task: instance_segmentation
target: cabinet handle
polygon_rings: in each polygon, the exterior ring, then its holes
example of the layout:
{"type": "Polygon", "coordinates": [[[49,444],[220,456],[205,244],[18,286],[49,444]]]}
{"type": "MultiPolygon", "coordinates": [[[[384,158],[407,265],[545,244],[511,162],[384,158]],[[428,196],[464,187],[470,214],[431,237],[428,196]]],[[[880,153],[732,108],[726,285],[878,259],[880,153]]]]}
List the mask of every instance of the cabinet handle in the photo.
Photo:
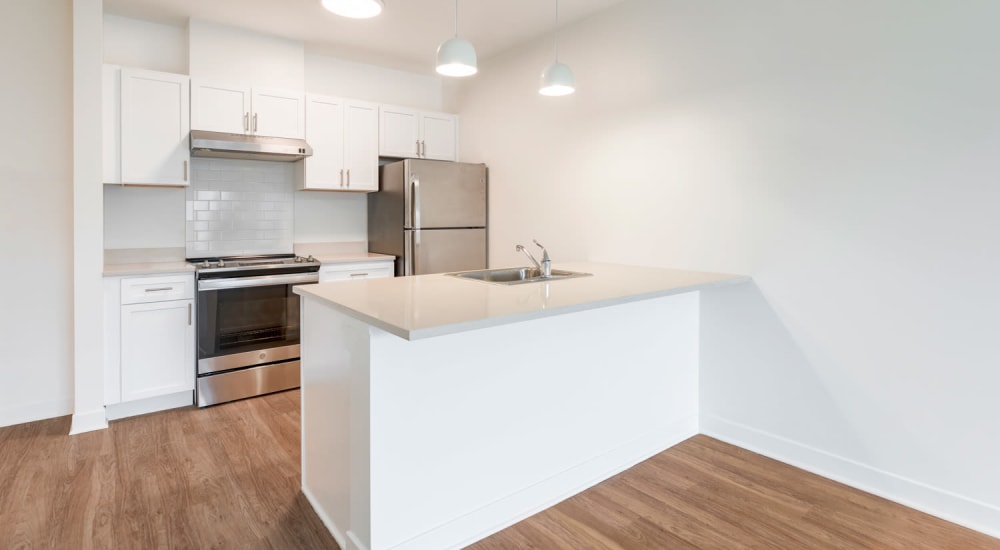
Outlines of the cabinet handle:
{"type": "Polygon", "coordinates": [[[244,122],[243,127],[244,125],[244,132],[249,132],[249,112],[245,112],[243,122],[244,122]]]}
{"type": "Polygon", "coordinates": [[[349,276],[353,278],[356,277],[366,277],[370,274],[368,273],[353,273],[349,276]]]}
{"type": "Polygon", "coordinates": [[[350,174],[350,169],[347,169],[347,186],[349,189],[351,181],[350,174]]]}
{"type": "Polygon", "coordinates": [[[416,140],[416,156],[419,158],[421,156],[420,139],[416,140]]]}
{"type": "Polygon", "coordinates": [[[254,113],[253,120],[253,133],[256,134],[258,129],[258,113],[254,113]]]}
{"type": "Polygon", "coordinates": [[[186,160],[184,161],[183,162],[183,181],[188,181],[188,161],[186,160]]]}
{"type": "Polygon", "coordinates": [[[421,146],[421,157],[426,157],[426,144],[424,140],[420,140],[421,146]]]}
{"type": "Polygon", "coordinates": [[[192,324],[192,304],[189,303],[187,306],[188,310],[188,325],[191,326],[192,324]]]}
{"type": "Polygon", "coordinates": [[[157,288],[149,288],[145,289],[145,293],[156,292],[169,291],[173,290],[173,287],[161,287],[157,288]]]}
{"type": "Polygon", "coordinates": [[[340,169],[339,173],[339,177],[340,181],[339,182],[341,187],[345,186],[344,185],[344,169],[340,169]]]}

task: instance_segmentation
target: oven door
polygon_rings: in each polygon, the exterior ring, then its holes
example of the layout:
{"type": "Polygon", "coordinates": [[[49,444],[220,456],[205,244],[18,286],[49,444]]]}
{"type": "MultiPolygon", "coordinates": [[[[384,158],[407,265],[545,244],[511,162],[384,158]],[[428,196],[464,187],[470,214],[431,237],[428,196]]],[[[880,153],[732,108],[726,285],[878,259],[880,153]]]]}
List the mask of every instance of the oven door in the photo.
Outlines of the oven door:
{"type": "Polygon", "coordinates": [[[289,274],[198,280],[198,375],[299,358],[300,337],[300,298],[291,290],[295,285],[318,283],[318,273],[289,274]]]}

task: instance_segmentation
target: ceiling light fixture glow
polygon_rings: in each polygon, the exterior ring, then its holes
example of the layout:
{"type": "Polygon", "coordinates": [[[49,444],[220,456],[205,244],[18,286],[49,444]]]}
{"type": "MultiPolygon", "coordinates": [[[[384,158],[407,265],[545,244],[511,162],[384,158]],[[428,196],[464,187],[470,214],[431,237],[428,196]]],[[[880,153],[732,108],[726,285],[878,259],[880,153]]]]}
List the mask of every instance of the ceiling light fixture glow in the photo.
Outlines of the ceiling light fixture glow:
{"type": "Polygon", "coordinates": [[[475,50],[471,43],[458,36],[458,0],[455,0],[455,36],[442,43],[437,50],[437,59],[436,72],[444,76],[461,77],[470,76],[477,73],[477,58],[475,50]]]}
{"type": "Polygon", "coordinates": [[[556,7],[555,14],[555,61],[542,72],[539,93],[546,96],[562,96],[571,94],[575,92],[575,81],[573,73],[568,66],[559,61],[559,36],[558,27],[559,17],[558,0],[555,0],[556,7]]]}
{"type": "Polygon", "coordinates": [[[323,7],[333,13],[342,16],[352,18],[369,18],[374,17],[380,14],[384,8],[384,4],[383,0],[320,0],[323,7]]]}

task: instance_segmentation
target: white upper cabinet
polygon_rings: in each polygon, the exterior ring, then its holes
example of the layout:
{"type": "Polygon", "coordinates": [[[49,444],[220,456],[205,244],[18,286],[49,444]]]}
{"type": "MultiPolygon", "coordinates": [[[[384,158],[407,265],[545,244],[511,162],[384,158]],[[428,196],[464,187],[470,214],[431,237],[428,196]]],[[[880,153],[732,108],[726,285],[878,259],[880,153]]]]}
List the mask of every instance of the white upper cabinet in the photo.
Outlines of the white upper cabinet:
{"type": "Polygon", "coordinates": [[[374,104],[326,96],[309,94],[307,98],[306,115],[306,140],[313,149],[313,155],[303,161],[298,179],[300,189],[370,192],[378,190],[378,107],[374,104]]]}
{"type": "Polygon", "coordinates": [[[387,106],[382,105],[380,109],[379,155],[388,157],[411,158],[422,158],[442,160],[457,160],[457,115],[444,113],[428,112],[403,107],[387,106]]]}
{"type": "Polygon", "coordinates": [[[184,75],[107,66],[104,70],[104,163],[103,172],[105,183],[185,186],[189,184],[190,147],[189,142],[189,78],[184,75]]]}
{"type": "Polygon", "coordinates": [[[347,169],[347,181],[348,189],[354,191],[378,191],[378,108],[376,104],[354,101],[349,101],[344,104],[345,114],[345,165],[347,169]]]}
{"type": "Polygon", "coordinates": [[[252,92],[251,108],[253,113],[250,120],[253,135],[295,138],[301,139],[305,137],[305,99],[304,94],[282,90],[254,88],[252,92]]]}
{"type": "Polygon", "coordinates": [[[192,79],[192,88],[191,125],[193,129],[223,132],[240,134],[249,133],[250,100],[251,102],[250,88],[211,82],[204,82],[197,79],[192,79]]]}
{"type": "Polygon", "coordinates": [[[305,101],[304,94],[292,91],[267,88],[254,88],[198,79],[193,79],[192,87],[191,128],[198,130],[300,139],[305,137],[305,101]]]}
{"type": "Polygon", "coordinates": [[[421,140],[422,158],[457,161],[457,115],[440,113],[421,113],[422,136],[421,140]]]}

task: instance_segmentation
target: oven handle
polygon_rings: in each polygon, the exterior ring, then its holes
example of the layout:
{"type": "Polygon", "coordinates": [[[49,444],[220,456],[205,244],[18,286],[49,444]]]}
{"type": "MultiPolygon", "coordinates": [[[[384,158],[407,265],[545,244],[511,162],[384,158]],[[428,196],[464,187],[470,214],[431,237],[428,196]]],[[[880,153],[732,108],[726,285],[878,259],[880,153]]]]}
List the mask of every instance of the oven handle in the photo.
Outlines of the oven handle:
{"type": "Polygon", "coordinates": [[[292,284],[315,283],[319,282],[319,277],[318,273],[306,273],[302,274],[290,274],[214,279],[198,280],[198,292],[205,291],[229,289],[264,286],[270,286],[292,284]]]}

